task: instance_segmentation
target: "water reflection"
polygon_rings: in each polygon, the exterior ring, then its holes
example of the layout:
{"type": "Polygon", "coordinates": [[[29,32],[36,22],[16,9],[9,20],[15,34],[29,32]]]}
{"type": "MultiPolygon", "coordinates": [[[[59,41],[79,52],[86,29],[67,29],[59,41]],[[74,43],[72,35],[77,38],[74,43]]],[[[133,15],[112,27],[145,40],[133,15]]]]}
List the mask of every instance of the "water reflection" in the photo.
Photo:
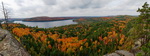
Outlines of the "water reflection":
{"type": "Polygon", "coordinates": [[[61,26],[73,24],[77,24],[77,22],[73,22],[73,20],[63,20],[59,21],[55,21],[41,22],[30,22],[18,21],[14,21],[14,23],[18,23],[25,24],[25,25],[34,27],[37,26],[40,28],[49,28],[61,26]]]}

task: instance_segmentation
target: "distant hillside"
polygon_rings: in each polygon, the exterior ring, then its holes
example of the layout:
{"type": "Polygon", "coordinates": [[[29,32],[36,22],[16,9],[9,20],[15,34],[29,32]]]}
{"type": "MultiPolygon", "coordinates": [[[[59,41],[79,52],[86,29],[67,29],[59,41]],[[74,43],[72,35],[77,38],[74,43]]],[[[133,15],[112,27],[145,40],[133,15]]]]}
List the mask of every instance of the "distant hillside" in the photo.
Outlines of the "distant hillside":
{"type": "Polygon", "coordinates": [[[124,15],[120,15],[116,16],[108,16],[100,17],[96,17],[84,18],[79,18],[72,21],[80,23],[85,23],[85,21],[87,25],[87,21],[89,23],[101,21],[108,21],[105,19],[116,20],[116,19],[121,20],[131,19],[137,16],[124,15]]]}
{"type": "Polygon", "coordinates": [[[36,22],[41,21],[53,21],[62,20],[73,19],[75,17],[49,17],[44,16],[40,17],[35,17],[22,20],[25,21],[32,21],[36,22]]]}
{"type": "MultiPolygon", "coordinates": [[[[93,16],[89,16],[75,17],[49,17],[45,16],[37,17],[29,18],[22,20],[24,21],[37,22],[50,21],[55,21],[62,20],[75,19],[79,19],[79,20],[82,19],[88,19],[95,18],[93,19],[100,18],[112,18],[110,19],[115,18],[122,18],[126,17],[124,18],[128,17],[132,17],[134,16],[124,15],[120,15],[116,16],[102,16],[104,17],[100,16],[99,17],[97,16],[98,17],[93,16]]],[[[77,21],[78,21],[78,20],[77,20],[77,21]]]]}

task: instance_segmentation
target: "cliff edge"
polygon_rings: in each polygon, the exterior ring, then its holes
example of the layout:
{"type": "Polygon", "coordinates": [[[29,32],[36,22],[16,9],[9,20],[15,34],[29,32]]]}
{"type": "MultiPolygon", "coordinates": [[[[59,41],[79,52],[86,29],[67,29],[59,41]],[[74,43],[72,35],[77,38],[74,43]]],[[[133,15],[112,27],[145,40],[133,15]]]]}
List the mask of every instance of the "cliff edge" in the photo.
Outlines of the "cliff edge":
{"type": "Polygon", "coordinates": [[[0,28],[0,56],[30,56],[30,55],[23,47],[17,40],[13,37],[12,36],[7,30],[4,30],[0,28]]]}

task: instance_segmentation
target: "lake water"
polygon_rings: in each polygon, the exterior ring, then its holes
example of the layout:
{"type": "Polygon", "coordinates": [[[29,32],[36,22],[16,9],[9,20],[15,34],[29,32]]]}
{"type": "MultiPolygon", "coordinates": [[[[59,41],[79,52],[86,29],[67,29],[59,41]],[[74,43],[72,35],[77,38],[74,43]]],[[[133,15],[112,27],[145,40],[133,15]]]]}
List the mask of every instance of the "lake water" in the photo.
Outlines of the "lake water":
{"type": "Polygon", "coordinates": [[[18,21],[14,21],[14,23],[18,23],[25,24],[25,25],[33,27],[38,26],[40,28],[49,28],[61,26],[73,24],[77,24],[77,22],[73,22],[73,20],[62,20],[58,21],[54,21],[42,22],[32,22],[18,21]]]}

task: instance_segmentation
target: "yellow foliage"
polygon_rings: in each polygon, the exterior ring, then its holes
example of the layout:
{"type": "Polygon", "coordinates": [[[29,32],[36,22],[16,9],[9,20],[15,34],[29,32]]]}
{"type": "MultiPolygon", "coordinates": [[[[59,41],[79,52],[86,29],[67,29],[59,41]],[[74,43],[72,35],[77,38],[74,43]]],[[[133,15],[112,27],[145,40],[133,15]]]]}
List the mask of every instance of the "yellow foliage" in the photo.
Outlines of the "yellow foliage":
{"type": "Polygon", "coordinates": [[[83,50],[83,46],[81,46],[80,49],[80,51],[83,50]]]}
{"type": "Polygon", "coordinates": [[[107,40],[109,38],[105,37],[104,36],[103,40],[107,40]]]}
{"type": "Polygon", "coordinates": [[[118,49],[123,50],[131,50],[132,46],[134,41],[133,40],[129,40],[125,42],[122,46],[118,46],[118,49]]]}
{"type": "Polygon", "coordinates": [[[121,46],[124,42],[124,38],[120,38],[122,39],[119,41],[119,44],[121,44],[121,46]]]}
{"type": "Polygon", "coordinates": [[[85,43],[86,48],[88,48],[88,42],[85,43]]]}
{"type": "Polygon", "coordinates": [[[55,40],[56,40],[60,37],[59,36],[58,34],[51,34],[53,35],[48,35],[49,37],[55,40]]]}
{"type": "Polygon", "coordinates": [[[107,32],[109,36],[110,34],[111,36],[112,32],[107,32]]]}

